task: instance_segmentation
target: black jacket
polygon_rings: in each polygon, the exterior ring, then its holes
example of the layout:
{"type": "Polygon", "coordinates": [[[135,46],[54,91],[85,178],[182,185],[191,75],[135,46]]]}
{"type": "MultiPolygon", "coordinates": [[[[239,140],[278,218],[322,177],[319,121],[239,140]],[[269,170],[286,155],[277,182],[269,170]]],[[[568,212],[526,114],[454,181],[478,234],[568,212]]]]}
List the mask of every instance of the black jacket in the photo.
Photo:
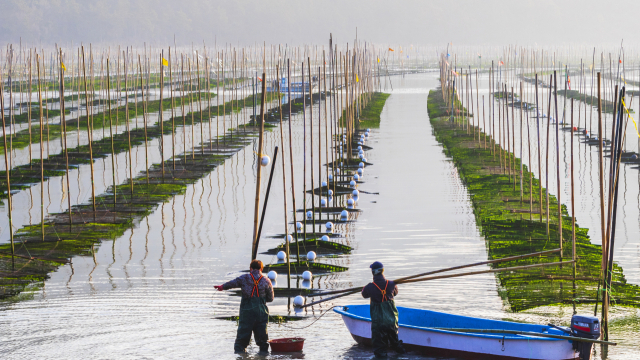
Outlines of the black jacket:
{"type": "Polygon", "coordinates": [[[362,291],[362,296],[365,298],[370,298],[372,303],[381,303],[383,298],[382,294],[380,290],[385,290],[386,285],[386,300],[392,300],[398,293],[398,289],[396,284],[392,281],[387,281],[383,274],[377,274],[379,275],[374,275],[373,282],[365,286],[362,291]]]}

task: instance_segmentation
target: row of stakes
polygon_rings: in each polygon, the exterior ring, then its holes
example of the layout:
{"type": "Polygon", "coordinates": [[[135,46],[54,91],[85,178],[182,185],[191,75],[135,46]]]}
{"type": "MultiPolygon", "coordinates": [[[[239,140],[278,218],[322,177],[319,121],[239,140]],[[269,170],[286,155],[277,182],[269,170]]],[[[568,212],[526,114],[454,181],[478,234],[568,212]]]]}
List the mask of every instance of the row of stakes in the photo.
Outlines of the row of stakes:
{"type": "MultiPolygon", "coordinates": [[[[359,191],[356,189],[358,181],[363,177],[366,160],[362,146],[370,135],[370,127],[360,137],[357,148],[358,152],[358,157],[361,161],[356,172],[353,176],[350,185],[353,189],[351,197],[347,201],[347,209],[354,209],[359,197],[359,191]]],[[[321,199],[321,207],[327,207],[332,200],[333,190],[328,189],[328,199],[321,199]]],[[[303,306],[306,300],[303,296],[299,295],[294,298],[293,304],[298,307],[303,306]]],[[[302,273],[302,279],[309,282],[313,278],[313,274],[307,270],[302,273]]],[[[309,251],[306,256],[306,260],[313,261],[317,258],[317,254],[313,251],[309,251]]],[[[272,281],[276,281],[278,275],[276,271],[270,270],[267,276],[272,281]]],[[[280,250],[277,254],[277,258],[279,262],[286,260],[286,253],[280,250]]],[[[325,225],[327,233],[331,233],[335,225],[329,220],[325,225]]],[[[340,219],[345,222],[348,218],[349,212],[343,209],[340,214],[340,219]]],[[[345,134],[339,148],[339,152],[342,157],[343,151],[343,145],[347,140],[345,134]]],[[[269,158],[265,155],[260,162],[264,166],[269,165],[269,158]]],[[[300,222],[296,222],[296,230],[298,233],[302,232],[303,224],[300,222]]],[[[309,210],[306,214],[307,219],[313,219],[313,211],[309,210]]],[[[329,241],[329,235],[323,235],[321,238],[322,241],[329,241]]],[[[287,235],[286,241],[290,242],[294,240],[291,235],[287,235]]],[[[340,172],[340,168],[335,168],[334,172],[338,175],[340,172]]],[[[328,186],[327,182],[323,181],[321,185],[323,187],[328,186]]],[[[329,173],[329,181],[333,180],[333,175],[329,173]]]]}

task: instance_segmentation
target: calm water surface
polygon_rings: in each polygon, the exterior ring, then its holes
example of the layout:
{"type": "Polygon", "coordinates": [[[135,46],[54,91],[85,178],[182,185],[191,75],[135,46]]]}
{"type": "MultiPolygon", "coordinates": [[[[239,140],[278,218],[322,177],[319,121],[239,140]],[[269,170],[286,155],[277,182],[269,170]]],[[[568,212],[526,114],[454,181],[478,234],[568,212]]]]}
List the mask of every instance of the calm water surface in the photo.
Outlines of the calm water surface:
{"type": "MultiPolygon", "coordinates": [[[[252,144],[180,195],[163,205],[124,236],[96,247],[95,256],[75,257],[72,265],[62,267],[41,287],[21,302],[0,304],[0,354],[7,359],[211,359],[235,359],[232,349],[236,330],[236,323],[213,318],[237,313],[240,298],[215,291],[212,287],[237,276],[247,268],[250,259],[255,183],[255,151],[257,144],[252,144]]],[[[394,89],[383,110],[381,127],[372,131],[367,159],[375,165],[366,168],[364,182],[359,189],[379,195],[361,193],[358,205],[363,211],[354,223],[336,226],[342,241],[355,248],[351,254],[319,261],[350,267],[348,272],[314,277],[311,287],[328,289],[362,285],[370,281],[369,264],[377,260],[385,264],[387,276],[393,278],[487,259],[485,243],[478,231],[466,189],[432,133],[427,114],[427,94],[437,83],[434,73],[392,78],[394,89]]],[[[415,307],[466,315],[542,323],[568,321],[573,309],[561,306],[540,308],[517,314],[508,312],[498,292],[495,276],[486,275],[402,285],[396,300],[399,306],[415,307]]],[[[372,352],[355,344],[339,316],[330,311],[313,325],[302,329],[334,305],[366,303],[358,294],[319,305],[299,315],[310,319],[269,326],[270,338],[301,336],[306,338],[304,353],[294,356],[270,356],[266,358],[351,359],[372,359],[372,352]]],[[[637,310],[616,310],[618,321],[612,334],[622,345],[609,350],[608,359],[632,359],[640,350],[637,310]]],[[[285,232],[281,167],[278,163],[263,232],[267,236],[285,232]]],[[[301,207],[302,186],[303,120],[299,115],[293,121],[297,206],[301,207]]],[[[269,306],[272,314],[295,314],[288,308],[287,299],[278,298],[269,306]]],[[[265,136],[265,149],[270,155],[280,140],[277,129],[265,136]]],[[[279,239],[263,237],[259,248],[263,251],[280,243],[279,239]]],[[[248,358],[259,359],[256,347],[252,344],[248,358]]],[[[267,263],[275,262],[275,256],[259,255],[267,263]]],[[[292,219],[291,197],[288,193],[289,223],[292,219]]],[[[281,273],[277,287],[287,287],[281,273]]],[[[317,122],[313,146],[317,150],[317,122]]],[[[637,227],[637,217],[626,219],[637,227]]],[[[314,161],[317,187],[317,160],[315,156],[314,161]]],[[[608,357],[598,350],[597,358],[608,357]]],[[[420,358],[413,354],[401,358],[420,358]]],[[[578,309],[588,314],[591,308],[578,309]]],[[[639,270],[624,268],[625,273],[639,270]]],[[[318,109],[313,107],[315,122],[318,109]]]]}

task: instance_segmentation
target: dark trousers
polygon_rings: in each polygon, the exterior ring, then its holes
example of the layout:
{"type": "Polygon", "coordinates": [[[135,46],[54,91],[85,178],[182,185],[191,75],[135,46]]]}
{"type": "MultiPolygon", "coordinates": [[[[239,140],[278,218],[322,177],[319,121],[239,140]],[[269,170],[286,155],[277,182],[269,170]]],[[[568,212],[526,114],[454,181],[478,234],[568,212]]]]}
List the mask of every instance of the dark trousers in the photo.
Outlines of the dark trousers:
{"type": "Polygon", "coordinates": [[[256,319],[248,318],[241,318],[237,331],[237,336],[234,345],[234,351],[239,352],[243,352],[250,343],[252,333],[253,333],[254,339],[261,351],[268,351],[269,347],[268,340],[269,339],[268,335],[267,326],[268,320],[261,321],[256,319]]]}
{"type": "Polygon", "coordinates": [[[373,322],[371,327],[372,333],[372,345],[374,349],[374,354],[380,356],[386,355],[387,350],[389,347],[394,350],[402,348],[402,342],[398,340],[397,328],[393,327],[383,326],[377,326],[373,322]]]}

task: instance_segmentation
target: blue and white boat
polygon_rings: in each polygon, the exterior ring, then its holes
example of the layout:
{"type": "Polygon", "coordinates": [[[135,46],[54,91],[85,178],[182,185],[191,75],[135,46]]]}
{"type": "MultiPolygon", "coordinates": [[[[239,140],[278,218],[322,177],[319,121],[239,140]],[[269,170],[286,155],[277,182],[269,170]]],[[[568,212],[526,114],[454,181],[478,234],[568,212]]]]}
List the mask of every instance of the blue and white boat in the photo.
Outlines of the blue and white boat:
{"type": "MultiPolygon", "coordinates": [[[[559,360],[580,358],[571,340],[522,335],[481,333],[441,330],[435,328],[476,329],[487,329],[506,330],[555,335],[568,335],[561,330],[548,326],[476,318],[426,310],[398,307],[399,317],[399,338],[408,350],[431,356],[456,357],[478,359],[540,359],[559,360]]],[[[354,340],[360,344],[370,345],[371,337],[371,323],[369,305],[350,305],[334,308],[335,312],[341,315],[354,340]]]]}

